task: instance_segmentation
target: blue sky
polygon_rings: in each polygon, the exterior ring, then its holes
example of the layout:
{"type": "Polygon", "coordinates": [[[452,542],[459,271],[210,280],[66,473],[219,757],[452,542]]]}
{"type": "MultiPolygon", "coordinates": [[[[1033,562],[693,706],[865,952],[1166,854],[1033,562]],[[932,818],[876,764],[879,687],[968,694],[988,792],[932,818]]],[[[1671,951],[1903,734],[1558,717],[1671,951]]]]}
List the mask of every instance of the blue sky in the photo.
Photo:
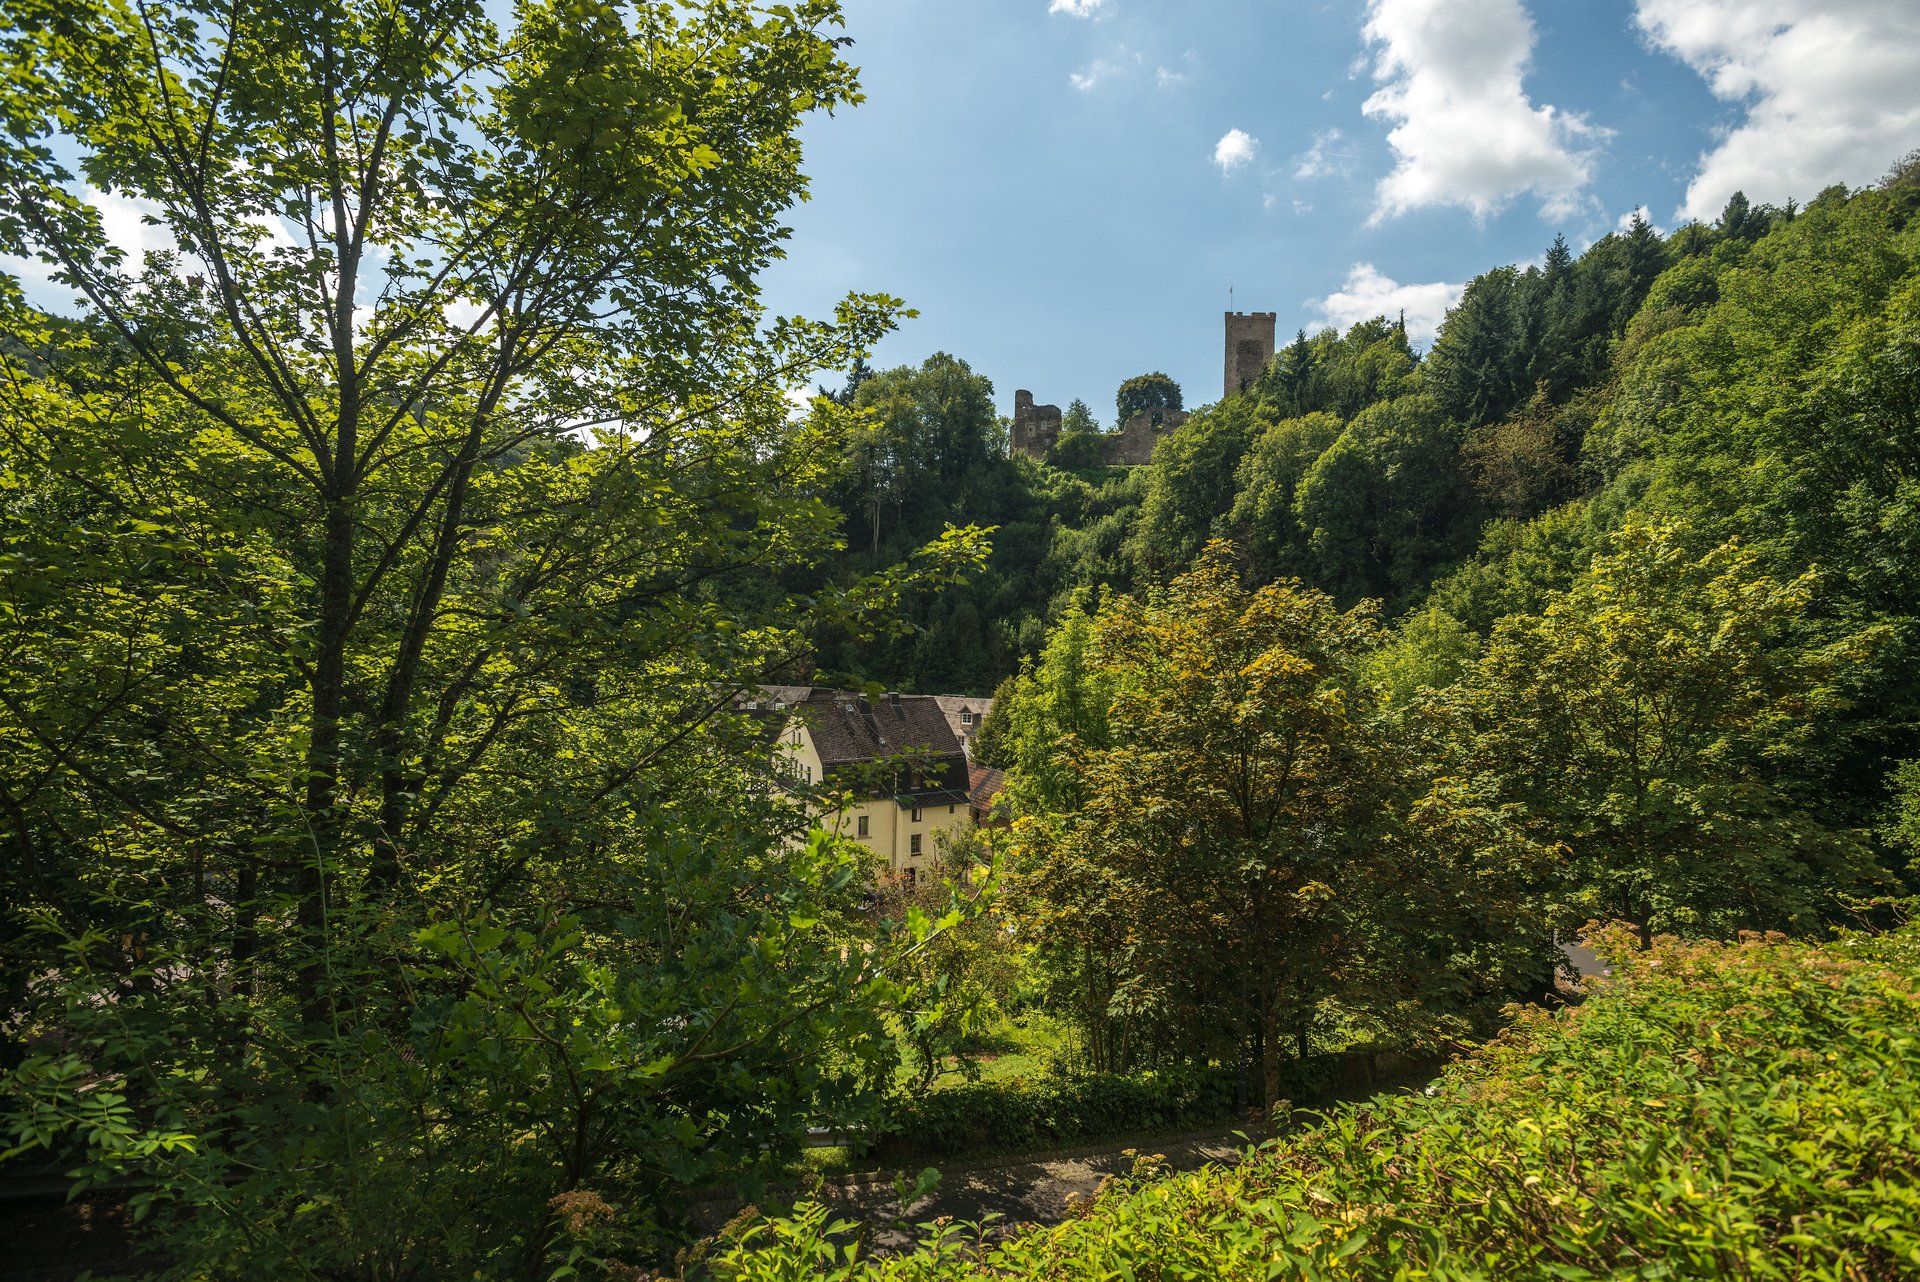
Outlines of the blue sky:
{"type": "Polygon", "coordinates": [[[1106,420],[1122,378],[1160,368],[1182,382],[1190,407],[1219,397],[1222,311],[1275,310],[1281,335],[1405,307],[1415,337],[1428,335],[1463,282],[1495,264],[1538,260],[1557,231],[1579,250],[1643,206],[1658,227],[1714,215],[1737,186],[1757,200],[1807,199],[1829,183],[1868,184],[1920,141],[1920,0],[1340,0],[1315,6],[1271,0],[846,0],[847,26],[868,102],[806,127],[813,200],[795,211],[788,259],[765,279],[774,310],[822,315],[848,289],[889,291],[920,311],[880,348],[881,367],[949,350],[991,378],[1003,413],[1018,386],[1059,405],[1081,396],[1106,420]]]}

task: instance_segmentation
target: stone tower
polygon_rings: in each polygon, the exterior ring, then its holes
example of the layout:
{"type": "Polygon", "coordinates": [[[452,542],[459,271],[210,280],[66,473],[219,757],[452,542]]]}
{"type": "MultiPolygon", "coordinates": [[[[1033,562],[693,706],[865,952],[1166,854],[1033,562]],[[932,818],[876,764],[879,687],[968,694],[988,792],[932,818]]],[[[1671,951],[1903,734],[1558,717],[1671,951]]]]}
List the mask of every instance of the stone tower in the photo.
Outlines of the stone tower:
{"type": "Polygon", "coordinates": [[[1010,433],[1010,448],[1013,453],[1025,454],[1036,459],[1044,459],[1057,443],[1062,430],[1063,415],[1059,407],[1052,405],[1035,405],[1032,392],[1022,389],[1015,392],[1015,407],[1010,433]]]}
{"type": "Polygon", "coordinates": [[[1258,378],[1275,353],[1276,312],[1250,313],[1226,312],[1225,317],[1225,361],[1224,396],[1232,396],[1244,390],[1258,378]]]}

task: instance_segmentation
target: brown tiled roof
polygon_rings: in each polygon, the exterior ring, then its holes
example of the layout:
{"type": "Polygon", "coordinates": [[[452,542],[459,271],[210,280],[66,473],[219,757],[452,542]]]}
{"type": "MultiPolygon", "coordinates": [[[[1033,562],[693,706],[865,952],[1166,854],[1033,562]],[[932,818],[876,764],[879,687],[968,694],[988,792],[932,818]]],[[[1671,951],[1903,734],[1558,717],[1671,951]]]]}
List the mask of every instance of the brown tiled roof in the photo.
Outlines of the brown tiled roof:
{"type": "Polygon", "coordinates": [[[977,732],[992,708],[993,702],[992,697],[980,697],[945,695],[933,695],[933,699],[938,703],[950,726],[965,748],[969,747],[973,735],[977,732]],[[962,714],[966,712],[972,712],[971,724],[962,724],[962,714]]]}
{"type": "Polygon", "coordinates": [[[1006,782],[1003,770],[976,764],[970,767],[970,795],[973,805],[983,809],[990,806],[1006,782]]]}
{"type": "Polygon", "coordinates": [[[889,695],[875,702],[855,692],[814,688],[791,709],[809,725],[813,745],[827,774],[858,781],[863,790],[894,797],[904,805],[965,804],[966,760],[961,746],[933,697],[889,695]],[[860,766],[910,754],[915,759],[897,769],[860,773],[860,766]]]}
{"type": "Polygon", "coordinates": [[[810,686],[776,685],[762,685],[757,688],[757,697],[772,706],[781,707],[788,707],[805,700],[814,688],[810,686]]]}
{"type": "Polygon", "coordinates": [[[1007,807],[1000,795],[1005,782],[1004,771],[981,765],[973,765],[970,771],[969,807],[976,824],[991,827],[1005,827],[1010,821],[1007,807]]]}
{"type": "Polygon", "coordinates": [[[932,696],[890,695],[876,702],[856,693],[815,688],[793,708],[810,725],[814,746],[825,766],[877,760],[910,752],[937,756],[960,755],[962,748],[932,696]]]}

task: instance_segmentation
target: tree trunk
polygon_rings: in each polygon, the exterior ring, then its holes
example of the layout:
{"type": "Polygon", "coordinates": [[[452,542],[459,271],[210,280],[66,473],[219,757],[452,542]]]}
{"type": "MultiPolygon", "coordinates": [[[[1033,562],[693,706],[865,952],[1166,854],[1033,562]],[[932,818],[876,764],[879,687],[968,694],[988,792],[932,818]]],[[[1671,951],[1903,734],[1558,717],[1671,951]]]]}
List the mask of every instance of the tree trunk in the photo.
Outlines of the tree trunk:
{"type": "Polygon", "coordinates": [[[231,951],[234,976],[233,992],[237,999],[232,1034],[237,1063],[251,1035],[247,1012],[253,1008],[257,987],[254,960],[258,950],[258,870],[249,859],[238,870],[234,910],[234,927],[231,951]]]}
{"type": "Polygon", "coordinates": [[[1262,1010],[1261,1030],[1262,1106],[1270,1113],[1274,1105],[1281,1097],[1281,1070],[1280,1059],[1282,1039],[1276,1002],[1270,997],[1262,1010]]]}
{"type": "Polygon", "coordinates": [[[326,885],[338,853],[341,825],[338,809],[340,774],[340,726],[345,700],[345,658],[351,611],[354,535],[350,502],[338,493],[329,499],[325,519],[325,543],[315,661],[312,676],[312,718],[306,764],[305,814],[310,846],[296,884],[299,932],[305,953],[297,960],[298,990],[304,1021],[317,1027],[329,1023],[330,1004],[325,989],[327,926],[326,885]]]}
{"type": "Polygon", "coordinates": [[[407,747],[406,722],[427,644],[459,549],[461,527],[472,468],[481,448],[477,429],[468,436],[461,453],[450,465],[454,472],[432,557],[411,609],[375,724],[374,743],[381,770],[379,820],[372,841],[369,885],[386,891],[395,888],[400,881],[405,830],[409,819],[411,799],[422,781],[402,763],[407,747]]]}

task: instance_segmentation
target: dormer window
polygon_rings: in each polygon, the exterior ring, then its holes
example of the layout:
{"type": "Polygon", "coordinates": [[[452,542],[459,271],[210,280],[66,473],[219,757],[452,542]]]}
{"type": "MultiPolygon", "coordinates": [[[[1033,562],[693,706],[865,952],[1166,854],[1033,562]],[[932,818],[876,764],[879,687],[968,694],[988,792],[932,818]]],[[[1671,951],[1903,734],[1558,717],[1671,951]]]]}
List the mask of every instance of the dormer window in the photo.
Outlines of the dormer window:
{"type": "Polygon", "coordinates": [[[974,715],[972,711],[968,710],[963,710],[960,715],[961,725],[971,726],[974,722],[974,715]]]}

